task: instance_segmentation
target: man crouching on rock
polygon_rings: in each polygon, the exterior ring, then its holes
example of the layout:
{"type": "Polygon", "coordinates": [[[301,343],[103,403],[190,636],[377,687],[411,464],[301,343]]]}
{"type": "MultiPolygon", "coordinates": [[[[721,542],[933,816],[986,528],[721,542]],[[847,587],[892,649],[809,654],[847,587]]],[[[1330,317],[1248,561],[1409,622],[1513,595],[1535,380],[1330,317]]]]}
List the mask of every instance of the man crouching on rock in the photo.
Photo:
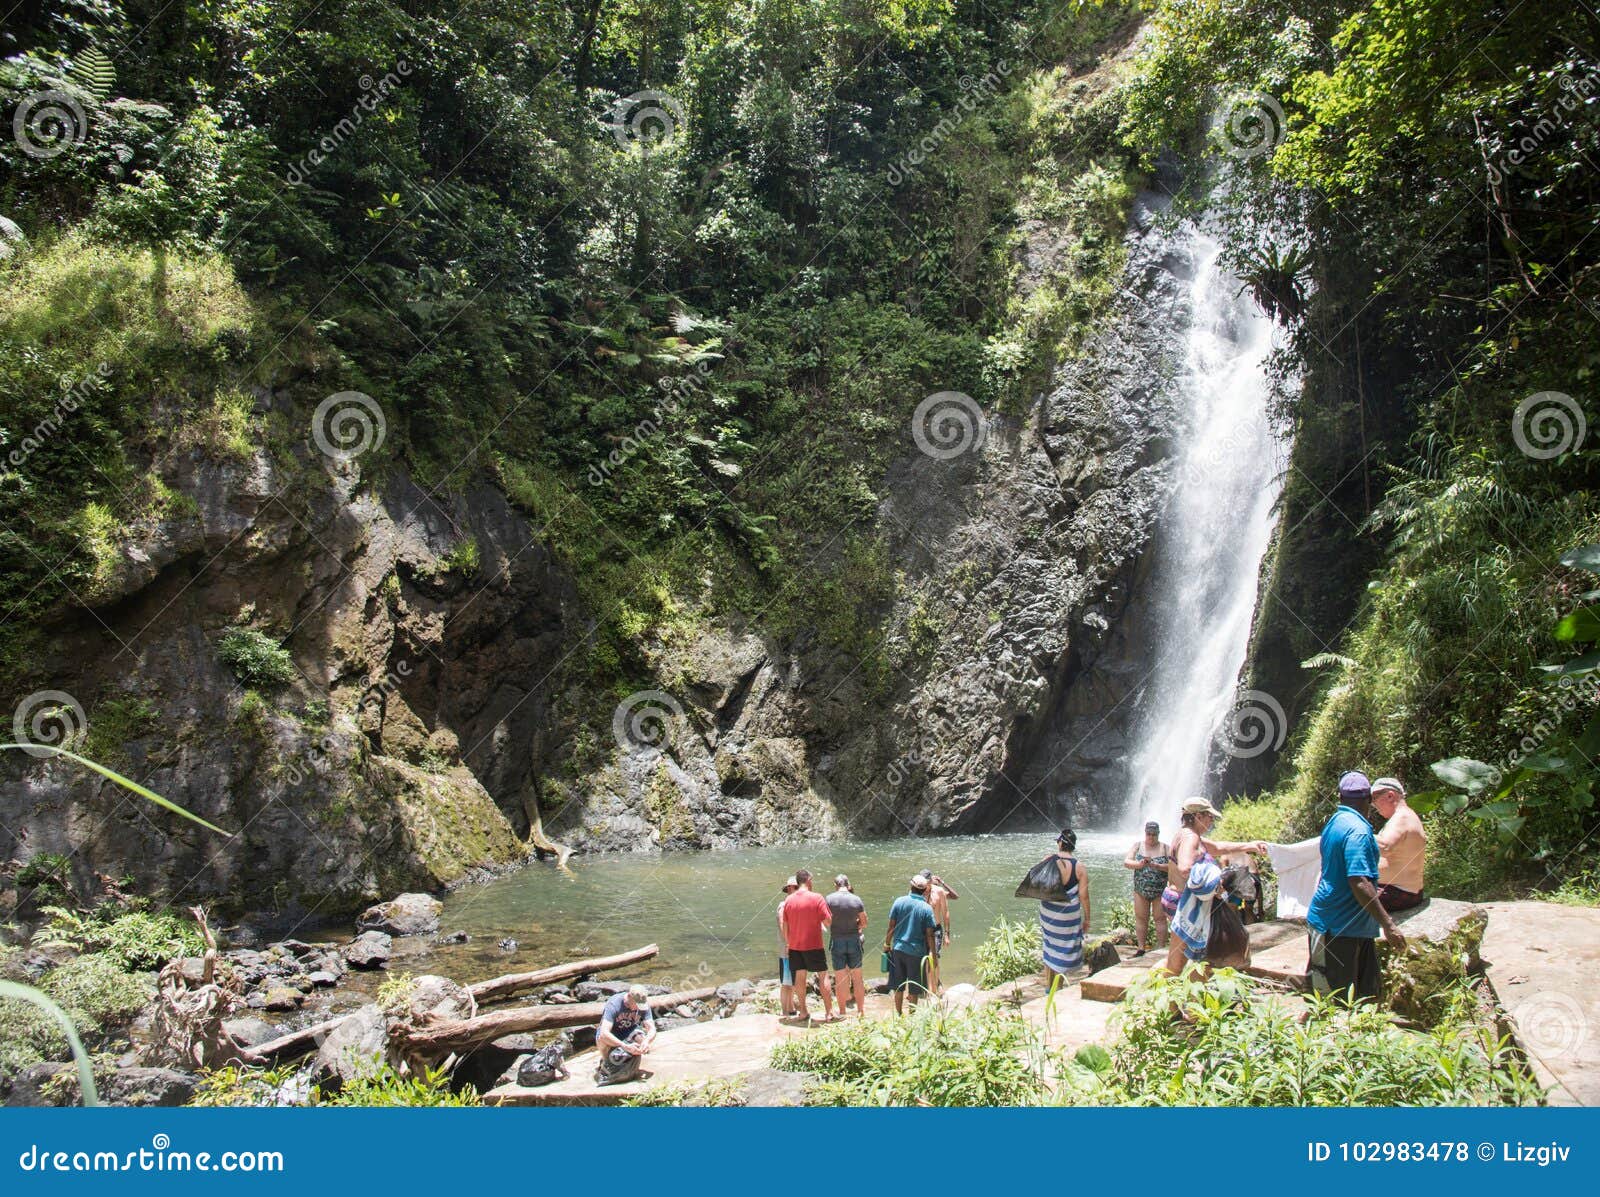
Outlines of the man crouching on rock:
{"type": "Polygon", "coordinates": [[[605,1005],[596,1035],[596,1045],[602,1055],[595,1079],[599,1084],[617,1084],[637,1077],[644,1056],[652,1044],[657,1032],[647,989],[642,985],[633,985],[626,992],[613,995],[605,1005]]]}

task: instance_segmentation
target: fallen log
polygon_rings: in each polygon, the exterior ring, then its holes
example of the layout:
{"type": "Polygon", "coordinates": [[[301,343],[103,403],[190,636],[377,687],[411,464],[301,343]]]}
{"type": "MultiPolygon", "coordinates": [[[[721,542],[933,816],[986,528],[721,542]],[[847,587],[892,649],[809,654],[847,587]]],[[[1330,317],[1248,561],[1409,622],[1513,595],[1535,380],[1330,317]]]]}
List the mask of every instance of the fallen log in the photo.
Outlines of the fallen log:
{"type": "MultiPolygon", "coordinates": [[[[391,1040],[409,1055],[436,1056],[469,1050],[503,1036],[597,1023],[602,1015],[605,1002],[561,1005],[539,1005],[508,1009],[468,1019],[438,1020],[422,1026],[390,1025],[391,1040]]],[[[689,1002],[708,1000],[716,995],[715,986],[651,997],[651,1007],[670,1009],[689,1002]]]]}
{"type": "Polygon", "coordinates": [[[244,1049],[245,1053],[255,1063],[270,1062],[302,1055],[320,1046],[322,1039],[349,1015],[342,1015],[338,1018],[305,1027],[275,1039],[244,1049]]]}
{"type": "Polygon", "coordinates": [[[480,1003],[502,999],[523,990],[591,973],[607,971],[629,966],[653,958],[660,950],[655,943],[641,948],[606,957],[600,957],[566,963],[527,972],[508,974],[469,985],[467,989],[474,999],[480,1003]]]}

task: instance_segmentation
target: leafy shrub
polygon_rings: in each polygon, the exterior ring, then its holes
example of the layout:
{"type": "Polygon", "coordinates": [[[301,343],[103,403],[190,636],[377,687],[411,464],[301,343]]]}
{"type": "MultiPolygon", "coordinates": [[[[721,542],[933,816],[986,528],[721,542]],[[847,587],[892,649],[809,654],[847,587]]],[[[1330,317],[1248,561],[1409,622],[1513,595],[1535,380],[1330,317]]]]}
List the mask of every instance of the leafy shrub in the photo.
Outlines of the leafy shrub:
{"type": "Polygon", "coordinates": [[[173,957],[199,955],[204,949],[200,935],[188,921],[173,913],[137,911],[118,914],[115,907],[104,907],[88,914],[80,914],[58,907],[50,907],[45,910],[51,921],[36,934],[39,944],[68,946],[81,952],[105,955],[122,971],[137,971],[157,968],[173,957]]]}
{"type": "Polygon", "coordinates": [[[458,1092],[451,1092],[448,1072],[445,1068],[429,1069],[418,1075],[400,1076],[389,1064],[385,1063],[344,1083],[337,1093],[329,1093],[319,1088],[314,1093],[314,1104],[332,1106],[383,1107],[456,1107],[479,1106],[482,1102],[475,1088],[469,1085],[458,1092]]]}
{"type": "MultiPolygon", "coordinates": [[[[103,956],[85,956],[69,961],[46,973],[37,988],[60,1005],[86,1043],[102,1042],[110,1032],[124,1028],[153,996],[153,986],[143,978],[120,969],[114,960],[103,956]]],[[[72,1048],[61,1026],[45,1012],[19,998],[0,998],[0,1071],[13,1072],[44,1060],[68,1059],[72,1048]]]]}
{"type": "Polygon", "coordinates": [[[1123,1103],[1160,1105],[1261,1106],[1518,1105],[1536,1103],[1540,1093],[1521,1071],[1510,1044],[1469,1023],[1449,1022],[1427,1034],[1402,1030],[1385,1011],[1368,1005],[1348,1011],[1332,1001],[1312,999],[1303,1023],[1295,1006],[1253,995],[1243,976],[1225,968],[1206,981],[1153,977],[1130,994],[1114,1046],[1107,1097],[1123,1103]]]}
{"type": "Polygon", "coordinates": [[[1043,965],[1041,935],[1036,922],[1026,920],[1013,922],[1002,916],[976,950],[975,959],[979,987],[989,989],[1019,978],[1042,973],[1043,965]]]}
{"type": "Polygon", "coordinates": [[[772,1062],[776,1068],[817,1073],[823,1082],[814,1095],[815,1104],[865,1106],[929,1104],[942,1107],[1038,1104],[1048,1093],[1044,1080],[1045,1052],[1038,1030],[1012,1011],[991,1004],[952,1012],[926,1003],[900,1018],[840,1023],[812,1035],[790,1039],[773,1047],[772,1062]]]}
{"type": "Polygon", "coordinates": [[[281,1096],[301,1065],[293,1063],[276,1068],[254,1068],[232,1065],[206,1072],[201,1078],[188,1105],[203,1107],[256,1107],[282,1104],[281,1096]]]}
{"type": "Polygon", "coordinates": [[[270,637],[253,628],[231,628],[219,639],[217,648],[219,659],[232,670],[235,676],[243,685],[271,688],[288,684],[297,675],[290,654],[270,637]]]}

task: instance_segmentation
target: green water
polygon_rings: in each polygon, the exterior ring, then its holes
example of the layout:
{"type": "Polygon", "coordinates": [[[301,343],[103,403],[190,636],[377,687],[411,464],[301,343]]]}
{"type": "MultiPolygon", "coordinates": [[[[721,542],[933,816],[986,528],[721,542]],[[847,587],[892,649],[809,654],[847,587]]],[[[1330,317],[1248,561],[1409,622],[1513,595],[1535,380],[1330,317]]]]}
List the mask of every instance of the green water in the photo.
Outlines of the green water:
{"type": "MultiPolygon", "coordinates": [[[[778,945],[776,914],[783,880],[801,866],[813,870],[819,892],[831,891],[833,874],[846,872],[868,908],[866,973],[876,975],[885,914],[892,899],[909,889],[909,876],[925,866],[940,874],[961,896],[952,906],[953,940],[946,950],[943,973],[945,984],[974,980],[973,952],[998,918],[1035,920],[1038,904],[1012,897],[1026,870],[1054,848],[1050,833],[791,845],[726,852],[610,855],[573,858],[570,877],[546,862],[445,898],[442,931],[465,931],[473,937],[469,945],[431,950],[431,968],[464,981],[657,943],[662,953],[651,965],[628,970],[627,976],[683,987],[775,974],[778,945]],[[518,941],[516,952],[503,952],[496,943],[507,936],[518,941]]],[[[1103,925],[1110,901],[1129,896],[1131,875],[1120,863],[1135,836],[1087,833],[1080,840],[1077,854],[1087,869],[1096,924],[1103,925]]]]}

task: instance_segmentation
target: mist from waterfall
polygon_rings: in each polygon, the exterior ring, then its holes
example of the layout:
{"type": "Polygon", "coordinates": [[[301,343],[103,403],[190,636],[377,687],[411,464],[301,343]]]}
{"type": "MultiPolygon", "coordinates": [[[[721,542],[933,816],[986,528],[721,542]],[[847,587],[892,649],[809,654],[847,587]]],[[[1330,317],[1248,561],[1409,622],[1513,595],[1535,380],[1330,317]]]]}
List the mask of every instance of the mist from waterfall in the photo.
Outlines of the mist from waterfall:
{"type": "MultiPolygon", "coordinates": [[[[1221,266],[1220,245],[1203,231],[1190,228],[1187,247],[1192,263],[1184,366],[1178,380],[1187,414],[1174,462],[1176,485],[1157,537],[1151,584],[1156,617],[1153,668],[1145,683],[1129,773],[1131,783],[1121,824],[1130,830],[1153,818],[1170,837],[1183,800],[1206,791],[1208,767],[1220,737],[1237,719],[1238,683],[1245,662],[1258,593],[1261,566],[1273,534],[1288,446],[1275,433],[1269,410],[1268,358],[1273,347],[1273,322],[1247,297],[1240,297],[1240,282],[1221,266]]],[[[1262,726],[1243,751],[1256,752],[1262,726]]]]}

